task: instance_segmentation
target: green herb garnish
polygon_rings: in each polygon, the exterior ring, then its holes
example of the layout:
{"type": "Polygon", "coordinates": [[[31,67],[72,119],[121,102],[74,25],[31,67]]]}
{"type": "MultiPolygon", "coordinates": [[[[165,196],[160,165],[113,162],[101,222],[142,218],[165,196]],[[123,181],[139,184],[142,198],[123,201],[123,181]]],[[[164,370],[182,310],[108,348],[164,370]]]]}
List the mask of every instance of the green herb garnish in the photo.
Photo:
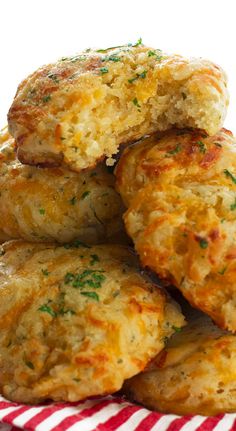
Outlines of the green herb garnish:
{"type": "Polygon", "coordinates": [[[105,53],[109,50],[114,49],[123,48],[127,45],[123,45],[121,46],[109,47],[105,49],[102,49],[96,50],[96,52],[101,53],[105,53]]]}
{"type": "MultiPolygon", "coordinates": [[[[141,105],[139,103],[137,98],[135,97],[132,101],[134,105],[138,108],[141,108],[141,105]]],[[[140,113],[140,109],[138,109],[139,111],[140,113]]]]}
{"type": "Polygon", "coordinates": [[[99,301],[99,297],[97,293],[95,292],[80,292],[81,295],[88,297],[97,301],[99,301]]]}
{"type": "Polygon", "coordinates": [[[236,184],[236,178],[229,170],[225,169],[224,172],[225,175],[231,179],[234,184],[236,184]]]}
{"type": "Polygon", "coordinates": [[[76,240],[71,243],[68,243],[64,244],[64,248],[66,249],[75,248],[85,247],[83,248],[90,248],[92,247],[79,240],[76,240]]]}
{"type": "Polygon", "coordinates": [[[32,362],[30,361],[25,360],[25,363],[27,367],[33,370],[34,370],[35,367],[34,366],[32,362]]]}
{"type": "Polygon", "coordinates": [[[42,271],[43,275],[48,276],[50,274],[48,270],[46,269],[42,269],[42,271]]]}
{"type": "Polygon", "coordinates": [[[136,47],[142,45],[142,39],[141,36],[135,44],[132,44],[132,47],[136,47]]]}
{"type": "Polygon", "coordinates": [[[88,269],[83,271],[83,272],[78,274],[68,273],[65,275],[64,280],[65,284],[72,284],[72,287],[77,288],[83,288],[87,286],[91,287],[96,289],[101,287],[101,285],[105,280],[106,277],[102,274],[106,271],[100,270],[94,270],[88,269]]]}
{"type": "Polygon", "coordinates": [[[167,152],[168,155],[173,155],[178,154],[181,150],[181,145],[179,142],[174,149],[167,152]]]}
{"type": "Polygon", "coordinates": [[[45,214],[45,209],[44,208],[40,208],[39,211],[40,214],[43,215],[45,214]]]}
{"type": "Polygon", "coordinates": [[[206,152],[206,148],[203,142],[202,141],[198,141],[195,143],[199,146],[199,150],[201,153],[205,153],[206,152]]]}
{"type": "Polygon", "coordinates": [[[147,72],[145,69],[143,72],[139,73],[136,74],[136,76],[130,79],[128,79],[129,84],[130,83],[134,83],[133,82],[140,78],[143,79],[147,78],[146,77],[147,72]]]}
{"type": "Polygon", "coordinates": [[[58,312],[57,314],[59,315],[63,315],[68,314],[74,315],[76,314],[74,310],[70,309],[66,309],[66,310],[63,308],[61,308],[58,312]]]}
{"type": "Polygon", "coordinates": [[[225,267],[221,270],[217,272],[221,275],[224,275],[225,271],[226,271],[227,267],[225,267]]]}
{"type": "Polygon", "coordinates": [[[232,211],[236,209],[236,197],[234,203],[230,205],[230,208],[232,211]]]}
{"type": "Polygon", "coordinates": [[[48,96],[44,96],[42,99],[43,102],[46,103],[50,101],[51,99],[51,95],[46,95],[48,96]]]}
{"type": "Polygon", "coordinates": [[[90,191],[86,191],[82,194],[81,199],[84,200],[91,192],[90,191]]]}
{"type": "Polygon", "coordinates": [[[91,265],[93,265],[101,260],[99,258],[96,254],[93,254],[89,256],[91,256],[90,266],[91,265]]]}
{"type": "Polygon", "coordinates": [[[181,332],[182,328],[180,327],[174,326],[173,324],[172,328],[174,331],[178,333],[181,332]]]}
{"type": "Polygon", "coordinates": [[[115,55],[108,56],[102,59],[103,62],[108,61],[117,62],[121,61],[121,58],[114,54],[115,55]]]}
{"type": "MultiPolygon", "coordinates": [[[[154,58],[158,61],[161,61],[163,58],[164,57],[160,55],[155,51],[150,50],[149,52],[148,50],[148,57],[156,57],[154,58]]],[[[157,50],[157,51],[161,52],[161,50],[157,50]]]]}
{"type": "Polygon", "coordinates": [[[201,240],[200,238],[199,244],[202,249],[206,249],[208,246],[208,241],[206,239],[202,238],[201,240]]]}
{"type": "Polygon", "coordinates": [[[99,69],[101,74],[103,75],[104,74],[108,73],[109,70],[107,69],[109,68],[103,67],[99,69]]]}
{"type": "Polygon", "coordinates": [[[76,196],[73,196],[69,201],[71,205],[75,205],[77,200],[76,196]]]}
{"type": "Polygon", "coordinates": [[[59,81],[57,75],[52,73],[50,73],[46,76],[48,76],[48,78],[52,79],[55,83],[59,83],[59,81]]]}
{"type": "Polygon", "coordinates": [[[58,314],[54,312],[51,307],[46,304],[44,304],[38,308],[38,311],[44,312],[49,314],[53,317],[56,317],[57,315],[58,314]]]}

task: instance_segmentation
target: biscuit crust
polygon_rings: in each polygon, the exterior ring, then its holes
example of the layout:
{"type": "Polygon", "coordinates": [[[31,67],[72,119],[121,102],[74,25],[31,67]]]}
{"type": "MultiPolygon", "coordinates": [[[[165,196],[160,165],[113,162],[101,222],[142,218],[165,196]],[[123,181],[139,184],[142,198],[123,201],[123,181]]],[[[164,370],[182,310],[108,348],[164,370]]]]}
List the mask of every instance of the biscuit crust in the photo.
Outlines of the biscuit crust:
{"type": "Polygon", "coordinates": [[[145,275],[140,273],[136,256],[126,247],[117,245],[83,246],[79,245],[67,247],[45,244],[28,243],[19,241],[12,241],[2,245],[0,263],[0,329],[0,384],[1,392],[5,397],[17,402],[36,403],[46,399],[69,401],[76,401],[90,396],[109,394],[119,390],[124,380],[143,370],[146,365],[164,346],[164,340],[174,332],[173,327],[184,325],[184,318],[179,308],[164,292],[150,281],[145,275]]]}
{"type": "Polygon", "coordinates": [[[224,413],[235,412],[236,406],[235,396],[236,386],[236,337],[229,332],[223,331],[213,324],[207,316],[197,317],[178,333],[172,336],[165,348],[154,360],[144,372],[132,378],[125,383],[124,390],[131,399],[141,403],[146,407],[167,413],[173,413],[179,415],[197,414],[209,416],[224,413]]]}
{"type": "Polygon", "coordinates": [[[135,247],[143,265],[151,268],[163,279],[175,285],[191,304],[210,315],[217,324],[232,331],[236,331],[235,305],[236,297],[236,160],[236,146],[235,139],[229,131],[223,129],[210,138],[199,131],[171,131],[161,138],[153,137],[129,148],[121,159],[118,168],[118,188],[129,207],[125,215],[125,223],[127,231],[135,243],[135,247]]]}
{"type": "Polygon", "coordinates": [[[9,130],[16,140],[18,158],[23,163],[34,165],[51,166],[67,165],[72,169],[78,171],[82,169],[95,166],[98,160],[108,157],[108,165],[113,163],[112,157],[118,150],[119,145],[138,139],[148,133],[167,129],[173,126],[202,128],[212,135],[222,127],[228,103],[227,81],[225,74],[220,67],[209,61],[198,58],[186,58],[179,55],[165,53],[159,50],[143,46],[140,40],[137,44],[114,48],[93,50],[89,49],[75,56],[64,58],[53,64],[43,66],[23,81],[19,86],[14,100],[8,114],[9,130]]]}
{"type": "Polygon", "coordinates": [[[100,164],[95,168],[86,172],[76,173],[64,168],[40,168],[23,165],[17,160],[14,149],[15,145],[14,140],[5,129],[0,132],[0,241],[21,238],[32,242],[43,241],[69,242],[76,239],[95,244],[101,242],[127,242],[122,219],[124,208],[120,197],[114,187],[114,176],[109,172],[105,164],[100,164]]]}

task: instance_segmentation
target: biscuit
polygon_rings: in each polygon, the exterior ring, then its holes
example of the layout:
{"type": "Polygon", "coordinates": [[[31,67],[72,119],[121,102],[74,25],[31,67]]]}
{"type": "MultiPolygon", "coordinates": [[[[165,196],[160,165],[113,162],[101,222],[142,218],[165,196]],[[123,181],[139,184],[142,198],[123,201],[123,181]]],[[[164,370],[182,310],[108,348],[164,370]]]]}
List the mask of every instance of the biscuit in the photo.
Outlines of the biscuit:
{"type": "Polygon", "coordinates": [[[20,84],[8,115],[9,130],[16,140],[18,158],[23,163],[35,165],[50,166],[66,165],[76,171],[93,166],[104,157],[108,157],[107,164],[113,164],[112,156],[118,152],[119,145],[139,138],[148,133],[167,129],[172,126],[201,128],[211,134],[215,133],[222,127],[228,103],[227,81],[225,74],[220,67],[207,60],[199,58],[187,58],[174,54],[170,54],[145,46],[139,40],[138,44],[112,48],[93,50],[89,49],[75,56],[64,58],[53,64],[43,66],[27,78],[20,84]]]}
{"type": "Polygon", "coordinates": [[[12,241],[2,245],[0,263],[0,352],[0,387],[2,395],[13,401],[34,404],[46,399],[61,401],[76,401],[95,395],[110,394],[120,389],[124,380],[140,372],[147,364],[164,346],[165,341],[174,331],[176,326],[181,327],[185,322],[178,306],[159,288],[150,281],[148,277],[140,273],[136,257],[127,247],[116,245],[80,246],[61,246],[12,241]]]}

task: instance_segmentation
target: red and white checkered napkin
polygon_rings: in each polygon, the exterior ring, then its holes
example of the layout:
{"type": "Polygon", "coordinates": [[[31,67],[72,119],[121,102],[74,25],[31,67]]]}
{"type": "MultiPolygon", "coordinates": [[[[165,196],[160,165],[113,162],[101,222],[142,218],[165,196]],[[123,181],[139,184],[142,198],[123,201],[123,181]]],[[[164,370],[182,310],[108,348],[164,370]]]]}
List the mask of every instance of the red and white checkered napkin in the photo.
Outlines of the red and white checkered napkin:
{"type": "Polygon", "coordinates": [[[109,396],[105,398],[98,398],[75,403],[68,403],[46,404],[34,407],[9,402],[0,396],[0,431],[19,431],[22,429],[29,431],[135,431],[232,431],[236,431],[236,414],[231,414],[219,415],[215,417],[191,416],[186,416],[166,415],[153,412],[136,405],[130,403],[121,398],[109,396]]]}

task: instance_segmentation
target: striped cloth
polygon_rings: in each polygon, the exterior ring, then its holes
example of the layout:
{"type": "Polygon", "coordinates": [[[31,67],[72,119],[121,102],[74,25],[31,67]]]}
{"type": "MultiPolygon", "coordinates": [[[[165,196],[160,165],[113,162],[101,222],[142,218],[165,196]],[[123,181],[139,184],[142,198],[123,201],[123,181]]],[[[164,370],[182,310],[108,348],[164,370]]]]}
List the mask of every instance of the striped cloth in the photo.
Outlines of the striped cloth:
{"type": "Polygon", "coordinates": [[[18,431],[22,430],[33,431],[143,431],[236,431],[236,414],[231,414],[219,415],[215,417],[191,416],[186,416],[166,415],[150,411],[146,409],[128,402],[121,398],[109,396],[105,398],[98,398],[87,400],[82,402],[70,403],[45,404],[37,406],[27,406],[9,402],[0,396],[0,431],[18,431]]]}

